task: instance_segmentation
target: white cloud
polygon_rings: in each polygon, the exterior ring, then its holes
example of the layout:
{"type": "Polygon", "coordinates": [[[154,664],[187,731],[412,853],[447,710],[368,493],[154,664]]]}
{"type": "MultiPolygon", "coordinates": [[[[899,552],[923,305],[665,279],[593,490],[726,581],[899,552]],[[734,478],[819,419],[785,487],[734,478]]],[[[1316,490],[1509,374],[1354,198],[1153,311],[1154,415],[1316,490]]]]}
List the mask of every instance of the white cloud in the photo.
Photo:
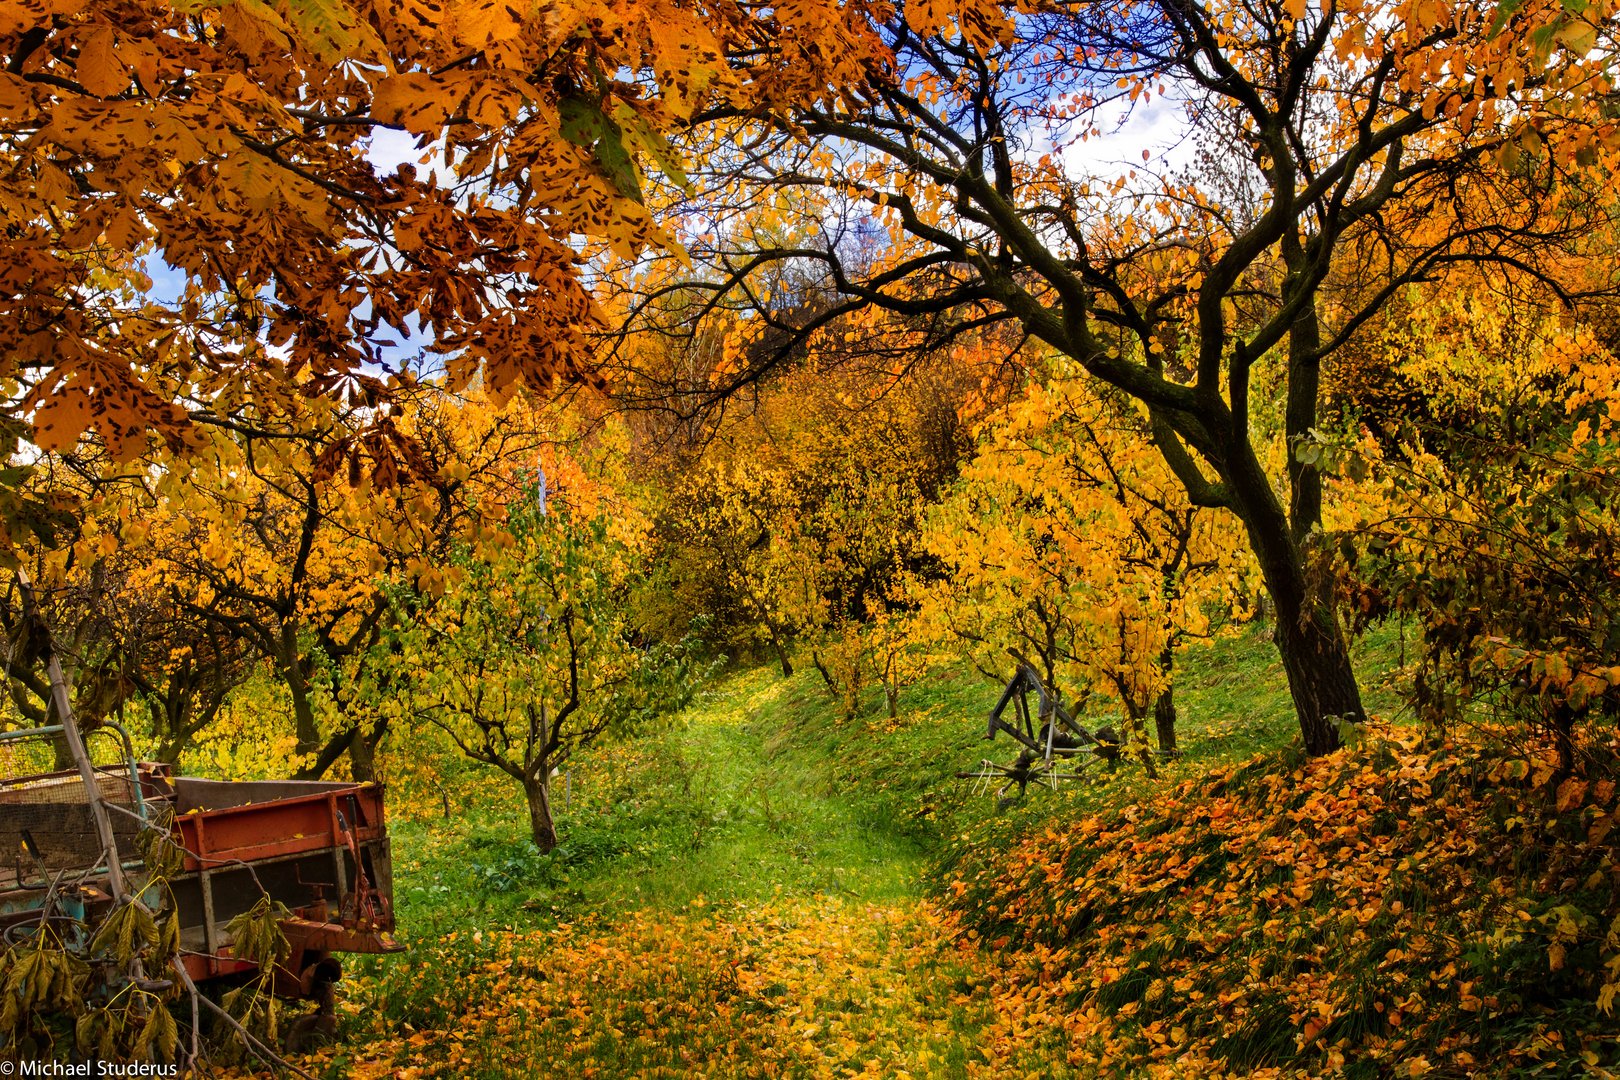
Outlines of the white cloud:
{"type": "Polygon", "coordinates": [[[1065,169],[1071,177],[1111,179],[1132,169],[1149,169],[1156,173],[1182,169],[1192,164],[1195,154],[1190,127],[1183,103],[1172,95],[1133,104],[1124,99],[1105,103],[1094,113],[1100,134],[1067,145],[1061,154],[1065,169]]]}
{"type": "Polygon", "coordinates": [[[416,137],[406,132],[384,128],[376,128],[372,132],[366,154],[367,159],[379,174],[393,173],[401,163],[416,163],[423,153],[416,148],[416,137]]]}

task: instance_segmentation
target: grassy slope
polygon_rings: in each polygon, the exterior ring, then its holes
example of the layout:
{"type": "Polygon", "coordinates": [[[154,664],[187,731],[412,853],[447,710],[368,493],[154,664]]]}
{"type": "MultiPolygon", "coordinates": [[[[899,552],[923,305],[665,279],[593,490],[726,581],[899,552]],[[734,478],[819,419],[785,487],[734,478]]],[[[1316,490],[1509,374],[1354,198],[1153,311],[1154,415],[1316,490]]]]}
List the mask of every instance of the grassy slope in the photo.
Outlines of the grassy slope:
{"type": "Polygon", "coordinates": [[[737,675],[703,697],[676,725],[632,745],[605,748],[574,768],[572,778],[557,782],[557,819],[563,845],[552,856],[539,856],[524,833],[520,797],[502,778],[489,777],[463,793],[452,815],[399,822],[393,827],[400,922],[406,937],[428,938],[473,919],[516,928],[547,926],[588,913],[600,916],[646,908],[681,910],[700,898],[721,902],[828,894],[873,901],[916,893],[917,872],[928,851],[913,831],[884,817],[868,816],[860,799],[839,797],[818,759],[788,752],[781,746],[782,725],[826,712],[823,700],[804,680],[781,681],[762,669],[737,675]]]}
{"type": "MultiPolygon", "coordinates": [[[[797,691],[776,696],[760,720],[772,734],[767,749],[803,769],[817,769],[866,815],[913,837],[922,849],[936,853],[942,840],[964,828],[985,827],[1009,834],[1159,789],[1134,766],[1121,766],[1114,774],[1095,766],[1086,769],[1087,781],[1066,785],[1058,792],[1032,791],[1025,804],[998,816],[989,793],[971,782],[954,779],[956,772],[974,769],[982,759],[1010,763],[1018,748],[1007,738],[984,742],[985,720],[1001,689],[978,674],[946,671],[905,689],[898,723],[879,716],[880,696],[873,692],[864,721],[838,724],[814,674],[796,676],[797,691]]],[[[1163,767],[1164,782],[1201,774],[1215,763],[1237,761],[1298,739],[1298,732],[1277,654],[1262,630],[1253,630],[1186,648],[1178,659],[1178,735],[1183,757],[1163,767]]],[[[1401,709],[1390,673],[1397,665],[1401,648],[1395,627],[1383,627],[1355,645],[1367,709],[1375,716],[1395,717],[1401,709]]],[[[1081,719],[1096,727],[1118,721],[1101,707],[1081,719]]]]}
{"type": "MultiPolygon", "coordinates": [[[[745,1074],[812,1074],[902,1059],[922,1075],[996,1074],[1012,1064],[1050,1072],[1062,1061],[1058,1029],[1036,1024],[1011,1041],[991,1037],[1022,1013],[985,989],[999,979],[994,955],[938,948],[941,929],[915,900],[924,890],[926,865],[964,834],[1005,850],[1020,835],[1158,791],[1131,766],[1031,797],[1022,808],[996,816],[990,798],[952,775],[984,758],[1011,759],[1012,744],[982,742],[984,716],[999,690],[982,676],[943,674],[907,688],[898,722],[882,717],[875,697],[865,718],[841,723],[813,671],[787,680],[759,669],[729,677],[674,726],[631,745],[605,749],[576,767],[559,818],[563,848],[540,857],[522,835],[521,801],[499,778],[474,774],[455,794],[450,817],[431,814],[395,824],[396,888],[401,926],[414,958],[371,962],[349,993],[349,1051],[372,1063],[439,1060],[455,1047],[456,1072],[495,1076],[537,1054],[606,1076],[676,1070],[696,1052],[745,1074]],[[896,1046],[885,1059],[861,1059],[844,1047],[857,1013],[867,1012],[865,1036],[896,1046]],[[723,960],[738,940],[753,942],[723,985],[691,980],[723,960]],[[614,977],[596,981],[568,964],[589,965],[593,948],[618,958],[614,977]],[[681,1001],[703,1001],[716,1022],[707,1028],[679,1010],[681,1001]],[[608,1047],[631,1007],[642,1018],[617,1052],[608,1047]],[[779,1053],[738,1035],[752,1027],[775,1030],[779,1053]],[[814,947],[845,959],[835,979],[814,947]],[[851,986],[885,1007],[852,1006],[851,986]],[[521,980],[510,974],[524,957],[538,958],[521,980]],[[461,1023],[453,1015],[470,1002],[475,1019],[461,1023]],[[589,985],[583,999],[568,985],[577,978],[589,985]]],[[[1294,737],[1275,650],[1254,632],[1186,651],[1179,678],[1184,758],[1168,768],[1168,784],[1294,737]]],[[[1380,674],[1393,666],[1399,644],[1390,630],[1359,647],[1370,709],[1388,714],[1396,705],[1380,674]]]]}
{"type": "MultiPolygon", "coordinates": [[[[680,908],[699,896],[722,901],[827,893],[868,900],[916,894],[919,869],[937,852],[942,836],[994,817],[992,799],[953,775],[987,758],[1010,761],[1016,748],[1008,741],[983,742],[984,720],[1000,689],[978,674],[946,671],[905,689],[898,722],[886,719],[874,690],[864,718],[841,724],[813,669],[784,680],[767,667],[727,678],[671,727],[633,744],[604,748],[582,762],[556,794],[562,848],[552,857],[537,856],[523,831],[521,797],[503,776],[469,772],[446,817],[430,814],[394,824],[399,912],[405,935],[426,938],[473,920],[516,928],[546,925],[587,912],[603,914],[649,906],[680,908]]],[[[1169,776],[1196,775],[1214,761],[1237,760],[1295,737],[1276,652],[1259,632],[1186,649],[1179,681],[1183,761],[1167,769],[1169,776]]],[[[1136,768],[1128,767],[1059,793],[1038,792],[1007,820],[1041,821],[1056,809],[1068,813],[1141,787],[1136,768]]],[[[1382,631],[1358,647],[1371,711],[1390,713],[1397,703],[1382,681],[1398,650],[1392,631],[1382,631]]]]}

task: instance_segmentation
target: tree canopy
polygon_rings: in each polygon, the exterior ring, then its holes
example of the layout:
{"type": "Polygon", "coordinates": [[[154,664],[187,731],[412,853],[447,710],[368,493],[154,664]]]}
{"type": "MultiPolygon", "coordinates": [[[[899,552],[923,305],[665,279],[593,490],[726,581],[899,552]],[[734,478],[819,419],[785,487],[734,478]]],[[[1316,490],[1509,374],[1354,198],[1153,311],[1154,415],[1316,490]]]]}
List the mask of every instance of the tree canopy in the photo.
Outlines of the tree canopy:
{"type": "Polygon", "coordinates": [[[713,159],[694,205],[769,206],[776,224],[704,229],[687,246],[702,273],[645,279],[637,315],[649,316],[674,289],[706,295],[705,312],[736,314],[740,343],[706,376],[713,396],[740,389],[854,316],[880,327],[878,348],[932,347],[956,334],[1003,322],[1077,362],[1089,375],[1146,406],[1152,440],[1194,504],[1229,509],[1242,522],[1279,616],[1279,643],[1307,745],[1316,753],[1338,745],[1333,721],[1365,714],[1331,600],[1312,588],[1308,563],[1322,503],[1318,471],[1293,451],[1317,423],[1322,366],[1406,285],[1463,265],[1493,267],[1570,302],[1581,286],[1568,280],[1566,253],[1613,209],[1585,167],[1614,155],[1619,134],[1608,104],[1613,50],[1598,42],[1613,13],[1604,3],[1449,4],[1432,0],[1317,5],[1275,0],[1264,4],[1056,2],[1032,7],[911,5],[877,16],[876,28],[895,59],[855,95],[821,101],[761,125],[744,110],[716,107],[713,159]],[[1120,110],[1158,100],[1175,104],[1212,153],[1200,169],[1090,161],[1086,146],[1120,110]],[[1261,393],[1279,367],[1277,394],[1261,393]]]}
{"type": "MultiPolygon", "coordinates": [[[[0,21],[0,110],[4,167],[0,341],[9,435],[63,451],[91,428],[120,462],[140,454],[154,436],[174,451],[194,447],[195,421],[224,422],[245,403],[340,398],[379,405],[402,377],[393,350],[408,337],[431,346],[452,386],[465,387],[476,375],[496,396],[582,371],[582,336],[598,313],[579,271],[593,243],[624,253],[671,239],[642,203],[649,170],[679,184],[684,175],[663,134],[717,100],[745,110],[804,105],[859,82],[876,49],[859,6],[590,2],[531,8],[487,0],[118,1],[42,0],[9,5],[0,21]],[[393,165],[380,141],[413,142],[421,162],[393,165]]],[[[384,405],[343,453],[388,467],[399,457],[401,438],[384,405]]]]}

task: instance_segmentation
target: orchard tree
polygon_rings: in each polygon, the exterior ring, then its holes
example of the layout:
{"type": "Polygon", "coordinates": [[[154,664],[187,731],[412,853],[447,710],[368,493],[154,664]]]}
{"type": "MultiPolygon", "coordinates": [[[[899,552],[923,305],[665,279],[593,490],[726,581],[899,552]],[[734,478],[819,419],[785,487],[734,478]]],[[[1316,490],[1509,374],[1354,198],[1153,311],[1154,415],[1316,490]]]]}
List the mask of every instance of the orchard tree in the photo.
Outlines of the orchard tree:
{"type": "Polygon", "coordinates": [[[1145,436],[1143,420],[1134,405],[1118,394],[1097,395],[1086,380],[1060,374],[987,421],[984,441],[961,481],[930,518],[922,545],[944,564],[944,575],[920,587],[919,631],[926,641],[955,641],[982,672],[1004,679],[1008,652],[1031,659],[1048,685],[1075,705],[1097,695],[1120,705],[1128,744],[1144,749],[1146,720],[1153,717],[1160,750],[1176,750],[1173,670],[1177,645],[1210,634],[1213,620],[1225,616],[1251,567],[1232,519],[1193,505],[1145,436]]]}
{"type": "MultiPolygon", "coordinates": [[[[301,426],[282,417],[249,413],[239,431],[216,429],[200,434],[206,448],[180,467],[159,471],[153,484],[153,507],[138,549],[151,568],[142,576],[155,597],[182,610],[192,620],[236,642],[266,663],[284,690],[304,775],[319,776],[354,745],[354,729],[331,715],[354,663],[365,656],[379,634],[388,603],[376,581],[421,553],[413,529],[399,530],[399,518],[432,521],[432,489],[417,484],[374,499],[368,482],[352,485],[343,477],[322,477],[318,463],[323,445],[335,435],[322,425],[301,426]],[[391,500],[403,504],[399,515],[387,513],[391,500]]],[[[333,415],[329,426],[339,430],[357,420],[333,415]]],[[[363,750],[353,755],[362,776],[370,756],[363,750]]]]}
{"type": "Polygon", "coordinates": [[[1329,502],[1326,523],[1345,543],[1349,606],[1363,622],[1391,615],[1414,618],[1419,630],[1413,698],[1421,716],[1438,727],[1457,722],[1481,704],[1507,719],[1551,731],[1564,775],[1576,769],[1579,725],[1620,715],[1620,433],[1620,409],[1614,403],[1620,360],[1601,346],[1590,329],[1521,310],[1479,282],[1443,296],[1414,286],[1412,317],[1383,340],[1393,369],[1419,379],[1429,390],[1429,418],[1415,413],[1396,429],[1349,431],[1309,447],[1324,466],[1345,473],[1340,497],[1329,502]]]}
{"type": "MultiPolygon", "coordinates": [[[[133,693],[132,668],[152,657],[125,635],[143,620],[133,612],[128,580],[129,561],[119,558],[117,534],[98,513],[72,525],[74,536],[62,536],[58,546],[15,553],[36,586],[33,592],[42,615],[53,629],[52,646],[73,691],[72,707],[86,729],[93,728],[118,711],[133,693]]],[[[16,571],[6,572],[0,592],[0,631],[5,635],[0,665],[4,670],[9,712],[32,726],[59,723],[45,662],[45,652],[32,629],[16,571]]],[[[45,462],[41,470],[48,476],[60,468],[60,462],[45,462]]]]}
{"type": "MultiPolygon", "coordinates": [[[[150,721],[151,755],[172,763],[190,739],[213,721],[231,693],[251,675],[256,655],[251,647],[204,618],[156,584],[152,553],[143,542],[156,508],[140,469],[119,469],[91,449],[85,453],[39,455],[28,465],[18,494],[41,505],[73,503],[79,512],[62,516],[49,543],[30,536],[11,553],[26,568],[41,614],[52,629],[54,654],[71,689],[74,714],[81,727],[91,729],[114,717],[136,729],[143,713],[150,721]]],[[[6,636],[3,660],[11,710],[27,724],[55,723],[54,701],[39,642],[32,639],[15,574],[0,572],[0,627],[6,636]]]]}
{"type": "Polygon", "coordinates": [[[801,517],[792,479],[758,461],[725,462],[711,459],[695,465],[668,493],[659,531],[672,580],[673,598],[688,622],[702,612],[719,617],[714,629],[738,642],[761,637],[769,646],[785,678],[794,672],[789,649],[803,629],[819,625],[824,619],[813,552],[796,540],[801,517]]]}
{"type": "Polygon", "coordinates": [[[502,770],[521,787],[526,801],[532,838],[543,853],[559,843],[550,801],[550,776],[576,755],[604,737],[626,735],[689,701],[698,674],[683,648],[640,641],[630,607],[638,559],[636,528],[625,524],[630,515],[603,498],[571,488],[563,496],[534,493],[507,506],[504,538],[459,551],[446,571],[442,592],[437,595],[402,586],[393,592],[394,623],[380,649],[387,654],[385,677],[396,708],[443,731],[468,758],[502,770]]]}
{"type": "MultiPolygon", "coordinates": [[[[944,354],[874,369],[851,362],[841,342],[835,356],[809,358],[800,370],[773,373],[747,402],[738,401],[709,423],[709,434],[688,458],[678,453],[641,462],[664,489],[655,526],[660,561],[668,566],[668,621],[675,632],[699,615],[707,616],[718,646],[768,644],[786,675],[792,673],[791,647],[806,644],[829,689],[852,709],[867,670],[884,671],[891,698],[896,689],[898,635],[884,633],[865,643],[862,629],[902,599],[901,577],[916,569],[919,516],[953,478],[971,446],[963,401],[979,377],[976,357],[944,354]]],[[[684,385],[676,371],[665,386],[684,385]]],[[[636,414],[644,429],[652,427],[644,413],[636,414]]]]}
{"type": "Polygon", "coordinates": [[[1339,612],[1309,572],[1321,505],[1320,477],[1309,461],[1271,453],[1277,439],[1296,447],[1316,424],[1322,364],[1403,285],[1456,262],[1505,265],[1556,282],[1558,245],[1578,235],[1594,209],[1571,175],[1613,155],[1617,126],[1603,105],[1611,86],[1613,0],[1484,4],[1428,0],[1053,2],[1033,5],[907,3],[878,21],[893,62],[871,72],[861,92],[783,112],[774,128],[739,109],[711,109],[713,149],[695,201],[710,208],[688,247],[714,310],[752,309],[739,323],[758,344],[735,352],[747,362],[712,373],[712,395],[747,386],[854,311],[879,310],[892,316],[886,339],[931,346],[965,329],[1010,322],[1144,407],[1151,440],[1194,505],[1229,510],[1241,522],[1278,615],[1276,639],[1309,753],[1339,745],[1334,719],[1364,716],[1339,612]],[[1226,177],[1180,176],[1146,162],[1115,166],[1093,160],[1087,144],[1126,109],[1156,101],[1182,106],[1189,130],[1221,140],[1226,177]],[[786,262],[820,291],[768,298],[755,284],[786,262]],[[768,205],[776,226],[725,228],[727,207],[768,205]],[[1370,288],[1324,294],[1324,283],[1348,262],[1370,275],[1370,288]],[[1277,394],[1257,392],[1270,367],[1283,371],[1277,394]],[[770,236],[820,236],[784,246],[770,236]],[[861,240],[886,234],[886,251],[861,240]],[[755,136],[733,151],[739,129],[755,136]]]}
{"type": "MultiPolygon", "coordinates": [[[[196,630],[196,640],[252,656],[266,664],[284,693],[303,776],[321,776],[346,754],[354,776],[368,777],[387,724],[369,708],[367,671],[390,614],[384,579],[407,576],[429,589],[437,587],[443,561],[454,543],[476,542],[486,529],[477,506],[515,489],[519,469],[531,467],[541,439],[538,419],[521,399],[497,409],[481,394],[458,398],[419,387],[395,401],[394,420],[412,463],[408,474],[382,480],[357,469],[335,469],[346,441],[372,437],[364,410],[335,409],[318,400],[291,414],[249,410],[201,434],[208,451],[154,472],[139,520],[125,524],[119,539],[142,565],[131,581],[153,606],[174,612],[196,630]]],[[[171,733],[181,744],[201,729],[171,733]]],[[[179,698],[165,708],[187,709],[179,698]]]]}

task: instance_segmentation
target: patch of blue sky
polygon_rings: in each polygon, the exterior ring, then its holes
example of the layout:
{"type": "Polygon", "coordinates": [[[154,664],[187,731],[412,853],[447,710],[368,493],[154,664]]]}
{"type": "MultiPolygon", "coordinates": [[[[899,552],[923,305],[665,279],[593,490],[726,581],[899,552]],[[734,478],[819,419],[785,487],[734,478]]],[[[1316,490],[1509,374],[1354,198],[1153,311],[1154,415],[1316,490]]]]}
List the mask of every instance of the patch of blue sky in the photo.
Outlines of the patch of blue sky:
{"type": "MultiPolygon", "coordinates": [[[[411,315],[404,328],[378,327],[368,345],[377,362],[363,365],[363,369],[371,375],[386,376],[401,370],[409,370],[419,375],[433,375],[443,371],[444,358],[432,350],[434,339],[419,317],[411,315]]],[[[426,155],[429,165],[448,171],[448,165],[441,151],[419,148],[415,137],[405,132],[379,127],[372,133],[366,155],[377,175],[392,174],[402,163],[418,164],[426,155]]],[[[141,269],[151,281],[146,293],[153,300],[166,306],[178,305],[185,291],[188,275],[164,259],[159,251],[141,259],[141,269]]],[[[370,303],[366,300],[355,311],[355,321],[363,321],[370,316],[370,303]]],[[[278,352],[266,343],[267,352],[278,352]]]]}

